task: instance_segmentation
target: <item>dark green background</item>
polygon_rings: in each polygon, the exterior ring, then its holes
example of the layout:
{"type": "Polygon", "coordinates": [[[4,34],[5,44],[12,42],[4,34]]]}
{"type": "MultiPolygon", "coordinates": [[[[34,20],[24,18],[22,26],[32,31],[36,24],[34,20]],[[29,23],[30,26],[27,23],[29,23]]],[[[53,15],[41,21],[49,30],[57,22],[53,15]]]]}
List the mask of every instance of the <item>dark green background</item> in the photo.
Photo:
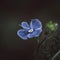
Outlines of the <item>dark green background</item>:
{"type": "Polygon", "coordinates": [[[56,0],[58,1],[53,0],[55,1],[48,1],[44,0],[46,1],[34,0],[19,0],[21,1],[17,0],[18,1],[12,0],[3,0],[5,1],[2,0],[0,3],[0,58],[1,56],[2,60],[4,59],[11,60],[16,60],[14,59],[19,60],[17,59],[21,60],[19,59],[23,60],[27,59],[25,60],[32,60],[33,58],[32,54],[33,50],[34,43],[36,46],[36,41],[33,39],[29,39],[31,40],[24,41],[18,37],[16,33],[18,32],[16,31],[20,29],[21,28],[17,25],[23,21],[30,21],[30,19],[35,18],[37,18],[41,20],[43,24],[44,27],[44,24],[50,20],[52,20],[60,22],[59,19],[60,21],[60,1],[56,0]]]}

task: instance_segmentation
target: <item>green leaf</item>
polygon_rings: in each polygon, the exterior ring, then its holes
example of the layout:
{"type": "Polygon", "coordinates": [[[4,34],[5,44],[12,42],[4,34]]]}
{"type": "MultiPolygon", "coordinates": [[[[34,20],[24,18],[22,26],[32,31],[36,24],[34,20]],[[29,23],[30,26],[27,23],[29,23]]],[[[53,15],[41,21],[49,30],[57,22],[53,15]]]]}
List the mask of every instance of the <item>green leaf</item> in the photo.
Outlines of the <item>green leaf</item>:
{"type": "Polygon", "coordinates": [[[58,24],[52,21],[49,21],[46,25],[47,29],[50,31],[56,31],[58,27],[58,24]]]}

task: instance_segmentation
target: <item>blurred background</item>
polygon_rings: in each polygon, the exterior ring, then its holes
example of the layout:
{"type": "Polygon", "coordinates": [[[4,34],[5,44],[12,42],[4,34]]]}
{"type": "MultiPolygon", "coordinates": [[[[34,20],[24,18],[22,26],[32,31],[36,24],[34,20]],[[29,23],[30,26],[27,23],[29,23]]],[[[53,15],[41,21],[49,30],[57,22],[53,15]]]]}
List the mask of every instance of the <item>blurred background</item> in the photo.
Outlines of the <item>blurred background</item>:
{"type": "Polygon", "coordinates": [[[18,37],[16,33],[17,33],[17,32],[20,28],[21,27],[17,25],[23,21],[30,21],[30,19],[35,18],[36,18],[40,19],[41,22],[42,20],[43,26],[50,20],[58,22],[60,22],[60,1],[58,0],[53,0],[55,1],[51,0],[53,1],[49,0],[51,1],[46,0],[42,1],[44,0],[40,1],[42,0],[16,0],[18,1],[14,0],[1,0],[0,3],[0,58],[1,56],[0,60],[5,60],[3,59],[10,60],[21,60],[19,59],[23,60],[27,59],[25,60],[33,60],[33,48],[35,44],[36,46],[36,41],[33,39],[28,40],[24,41],[18,37]]]}

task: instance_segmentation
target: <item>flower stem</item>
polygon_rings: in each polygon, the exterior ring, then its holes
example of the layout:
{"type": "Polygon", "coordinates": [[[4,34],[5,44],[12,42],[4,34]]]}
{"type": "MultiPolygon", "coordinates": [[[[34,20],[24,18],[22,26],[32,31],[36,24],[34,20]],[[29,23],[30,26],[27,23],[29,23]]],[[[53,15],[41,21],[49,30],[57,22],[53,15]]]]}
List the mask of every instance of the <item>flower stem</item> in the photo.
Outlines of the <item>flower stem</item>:
{"type": "Polygon", "coordinates": [[[55,60],[55,59],[60,53],[60,49],[52,58],[51,60],[55,60]]]}

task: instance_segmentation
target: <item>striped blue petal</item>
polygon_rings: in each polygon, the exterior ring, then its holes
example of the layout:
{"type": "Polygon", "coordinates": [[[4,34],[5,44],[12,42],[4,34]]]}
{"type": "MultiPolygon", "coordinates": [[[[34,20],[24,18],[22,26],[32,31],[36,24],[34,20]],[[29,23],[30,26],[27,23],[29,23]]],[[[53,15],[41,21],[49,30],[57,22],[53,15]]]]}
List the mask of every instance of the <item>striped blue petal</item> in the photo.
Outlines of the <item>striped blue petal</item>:
{"type": "Polygon", "coordinates": [[[39,29],[37,30],[33,31],[35,32],[30,33],[27,35],[29,39],[30,38],[37,37],[41,34],[42,30],[43,29],[39,29]]]}
{"type": "Polygon", "coordinates": [[[27,22],[22,22],[21,25],[22,28],[26,30],[30,29],[30,27],[27,22]]]}
{"type": "Polygon", "coordinates": [[[31,19],[30,26],[31,28],[35,29],[42,28],[42,24],[40,20],[39,22],[39,19],[31,19]]]}
{"type": "Polygon", "coordinates": [[[27,38],[27,32],[23,29],[21,29],[17,31],[17,34],[21,39],[26,40],[27,38]]]}

